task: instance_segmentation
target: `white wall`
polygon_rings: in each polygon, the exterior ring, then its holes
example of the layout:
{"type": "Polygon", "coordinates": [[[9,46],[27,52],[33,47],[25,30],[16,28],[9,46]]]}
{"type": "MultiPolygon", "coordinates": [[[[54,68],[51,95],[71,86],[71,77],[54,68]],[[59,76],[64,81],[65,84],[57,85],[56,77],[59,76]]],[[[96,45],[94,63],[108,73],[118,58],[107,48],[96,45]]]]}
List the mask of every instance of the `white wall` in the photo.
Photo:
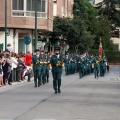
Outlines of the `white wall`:
{"type": "Polygon", "coordinates": [[[94,3],[97,4],[103,1],[104,0],[94,0],[94,3]]]}
{"type": "Polygon", "coordinates": [[[111,38],[114,44],[119,44],[119,52],[120,50],[120,38],[111,38]]]}
{"type": "Polygon", "coordinates": [[[57,4],[55,2],[53,5],[53,16],[57,16],[57,4]]]}
{"type": "MultiPolygon", "coordinates": [[[[8,29],[8,33],[9,35],[7,37],[7,44],[10,43],[13,49],[13,30],[11,28],[9,31],[8,29]]],[[[5,51],[5,35],[4,31],[1,31],[0,34],[0,44],[3,43],[4,44],[4,48],[3,48],[5,51]]]]}
{"type": "MultiPolygon", "coordinates": [[[[16,35],[14,39],[13,36],[13,29],[9,29],[8,32],[9,30],[9,36],[7,36],[7,44],[9,44],[10,43],[14,51],[14,52],[18,53],[18,44],[19,46],[18,42],[18,38],[19,40],[18,35],[20,33],[28,33],[29,37],[30,35],[31,41],[32,39],[32,30],[25,30],[19,29],[21,30],[17,29],[16,31],[16,35]]],[[[5,35],[4,31],[0,31],[0,44],[3,43],[4,45],[4,49],[2,50],[5,50],[5,35]]],[[[27,50],[32,52],[32,41],[31,42],[28,46],[28,49],[27,50]]]]}

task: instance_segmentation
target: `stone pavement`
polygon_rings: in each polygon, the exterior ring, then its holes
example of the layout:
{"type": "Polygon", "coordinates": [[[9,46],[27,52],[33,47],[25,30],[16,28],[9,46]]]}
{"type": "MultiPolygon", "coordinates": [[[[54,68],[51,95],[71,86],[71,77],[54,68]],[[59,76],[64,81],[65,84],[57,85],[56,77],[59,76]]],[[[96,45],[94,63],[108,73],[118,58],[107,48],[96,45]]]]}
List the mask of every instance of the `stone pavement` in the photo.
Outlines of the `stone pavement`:
{"type": "Polygon", "coordinates": [[[5,119],[18,120],[120,120],[120,87],[120,82],[117,77],[120,77],[120,66],[111,66],[111,68],[110,73],[106,73],[105,77],[95,79],[93,74],[92,74],[81,79],[79,79],[78,74],[68,76],[64,76],[64,72],[63,74],[62,81],[62,89],[61,87],[62,93],[60,94],[55,94],[53,93],[52,84],[52,78],[50,75],[50,83],[40,87],[41,88],[34,88],[34,86],[33,82],[27,83],[28,82],[21,83],[11,86],[6,87],[6,89],[4,88],[0,88],[0,118],[1,120],[5,119]]]}

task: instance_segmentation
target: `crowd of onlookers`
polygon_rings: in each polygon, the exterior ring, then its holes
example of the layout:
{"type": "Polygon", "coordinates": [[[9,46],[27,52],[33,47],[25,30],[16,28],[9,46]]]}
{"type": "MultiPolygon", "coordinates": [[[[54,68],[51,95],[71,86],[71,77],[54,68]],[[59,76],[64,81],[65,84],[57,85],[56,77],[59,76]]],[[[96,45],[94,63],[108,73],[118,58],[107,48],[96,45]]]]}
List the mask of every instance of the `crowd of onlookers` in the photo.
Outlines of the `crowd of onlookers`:
{"type": "Polygon", "coordinates": [[[7,84],[12,85],[13,82],[20,82],[25,80],[26,78],[29,83],[30,81],[32,70],[31,64],[32,62],[32,56],[30,52],[26,53],[28,54],[22,53],[22,52],[18,54],[14,53],[12,49],[10,44],[8,44],[7,47],[8,48],[4,51],[0,51],[0,87],[5,86],[7,84]]]}

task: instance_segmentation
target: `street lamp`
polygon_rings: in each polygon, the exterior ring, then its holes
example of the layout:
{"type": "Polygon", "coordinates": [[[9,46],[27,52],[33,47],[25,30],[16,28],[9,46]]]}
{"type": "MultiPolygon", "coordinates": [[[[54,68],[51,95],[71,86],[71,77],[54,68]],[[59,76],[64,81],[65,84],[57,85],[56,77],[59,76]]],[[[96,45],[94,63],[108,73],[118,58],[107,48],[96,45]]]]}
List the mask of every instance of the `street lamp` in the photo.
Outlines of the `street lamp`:
{"type": "Polygon", "coordinates": [[[5,51],[7,47],[7,0],[5,0],[5,51]]]}
{"type": "Polygon", "coordinates": [[[38,0],[35,0],[35,49],[37,49],[38,36],[37,29],[37,17],[38,5],[38,0]]]}

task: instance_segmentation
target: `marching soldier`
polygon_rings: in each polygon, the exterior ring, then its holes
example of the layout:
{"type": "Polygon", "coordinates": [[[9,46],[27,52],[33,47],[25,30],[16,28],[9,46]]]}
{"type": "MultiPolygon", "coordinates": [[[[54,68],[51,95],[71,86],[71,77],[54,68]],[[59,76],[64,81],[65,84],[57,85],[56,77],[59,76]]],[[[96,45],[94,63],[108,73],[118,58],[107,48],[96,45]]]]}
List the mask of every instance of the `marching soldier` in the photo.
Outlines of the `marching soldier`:
{"type": "Polygon", "coordinates": [[[47,63],[44,52],[42,49],[40,56],[41,56],[40,62],[42,65],[42,80],[43,86],[46,82],[46,70],[47,68],[46,67],[47,63]]]}
{"type": "Polygon", "coordinates": [[[62,68],[62,56],[60,54],[60,48],[59,47],[55,47],[54,49],[54,53],[55,53],[51,58],[50,62],[52,66],[52,70],[53,80],[53,87],[55,91],[55,95],[58,91],[58,93],[61,93],[60,86],[61,88],[61,82],[62,68]]]}
{"type": "Polygon", "coordinates": [[[35,52],[37,54],[33,55],[32,60],[33,65],[34,79],[35,87],[37,87],[37,78],[38,80],[38,87],[40,87],[41,83],[41,72],[42,68],[40,62],[40,53],[39,49],[36,49],[35,52]]]}
{"type": "Polygon", "coordinates": [[[82,78],[83,77],[82,68],[82,61],[81,57],[79,57],[78,64],[79,74],[79,78],[82,78]]]}
{"type": "Polygon", "coordinates": [[[85,74],[85,62],[84,55],[81,55],[82,65],[81,67],[82,71],[82,76],[86,75],[85,74]]]}
{"type": "Polygon", "coordinates": [[[72,53],[72,56],[70,60],[71,64],[71,74],[75,74],[76,61],[75,57],[72,53]]]}
{"type": "Polygon", "coordinates": [[[65,75],[69,75],[70,73],[70,60],[69,53],[67,51],[64,59],[65,69],[65,75]]]}
{"type": "Polygon", "coordinates": [[[79,63],[78,64],[79,59],[79,55],[76,55],[76,73],[78,73],[79,69],[78,67],[79,63]]]}
{"type": "Polygon", "coordinates": [[[95,78],[98,77],[99,77],[99,68],[100,68],[99,64],[99,60],[97,54],[94,59],[94,70],[95,78]]]}
{"type": "Polygon", "coordinates": [[[46,68],[46,75],[47,81],[46,81],[48,84],[49,80],[49,69],[50,59],[50,55],[49,57],[48,52],[45,52],[45,60],[47,64],[45,64],[46,68]]]}

